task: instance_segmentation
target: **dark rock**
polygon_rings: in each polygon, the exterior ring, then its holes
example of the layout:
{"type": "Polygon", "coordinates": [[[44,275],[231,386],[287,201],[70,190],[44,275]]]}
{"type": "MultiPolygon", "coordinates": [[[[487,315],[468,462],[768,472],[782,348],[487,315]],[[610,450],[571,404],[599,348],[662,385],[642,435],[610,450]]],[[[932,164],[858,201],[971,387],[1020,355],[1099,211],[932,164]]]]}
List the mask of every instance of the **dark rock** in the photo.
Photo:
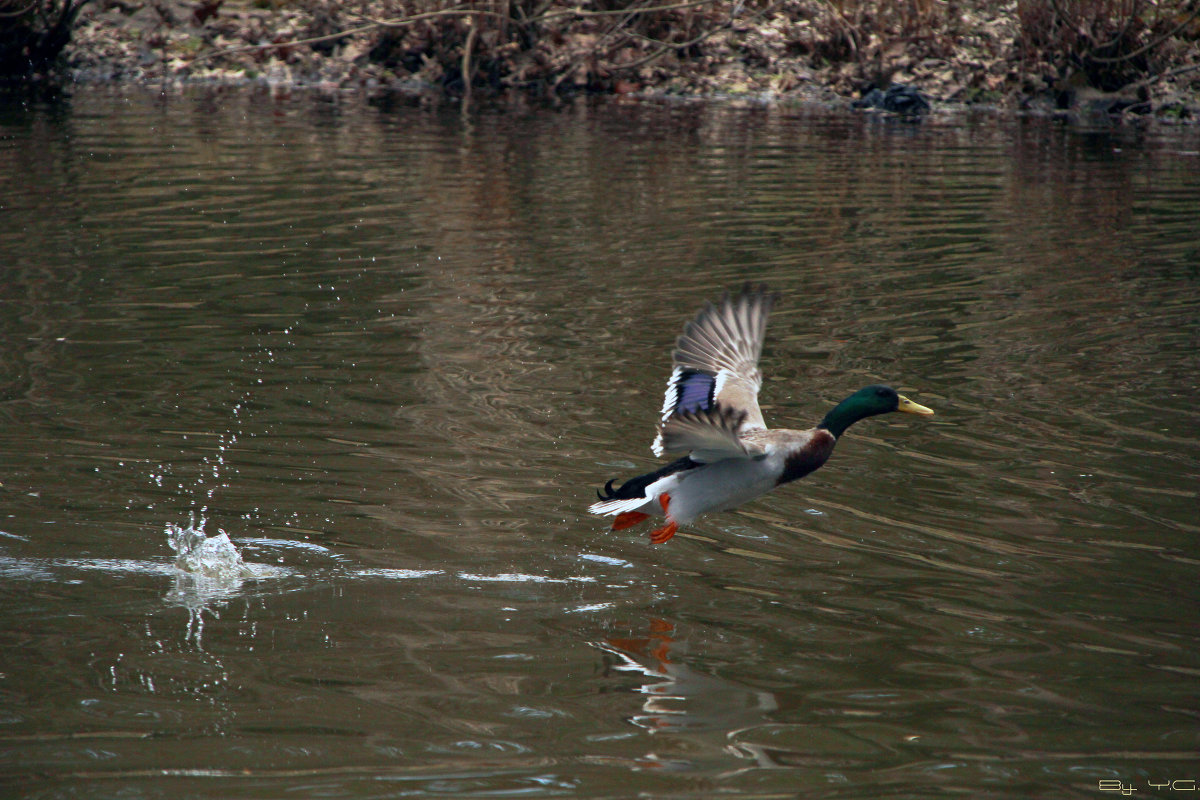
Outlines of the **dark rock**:
{"type": "Polygon", "coordinates": [[[873,88],[859,99],[852,103],[852,107],[858,109],[877,109],[907,116],[913,116],[925,113],[930,110],[930,105],[917,89],[903,84],[892,84],[885,90],[873,88]]]}

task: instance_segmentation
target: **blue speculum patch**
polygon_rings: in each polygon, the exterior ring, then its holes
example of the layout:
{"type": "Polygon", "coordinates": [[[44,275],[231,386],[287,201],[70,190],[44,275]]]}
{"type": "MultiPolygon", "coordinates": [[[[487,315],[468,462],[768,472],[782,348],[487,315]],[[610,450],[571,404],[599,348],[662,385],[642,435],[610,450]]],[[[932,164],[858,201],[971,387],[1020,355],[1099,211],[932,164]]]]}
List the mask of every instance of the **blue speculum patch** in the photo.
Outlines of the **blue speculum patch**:
{"type": "Polygon", "coordinates": [[[678,399],[675,410],[692,412],[710,409],[713,404],[713,391],[715,387],[715,377],[706,373],[695,371],[686,371],[681,374],[677,383],[678,393],[678,399]]]}

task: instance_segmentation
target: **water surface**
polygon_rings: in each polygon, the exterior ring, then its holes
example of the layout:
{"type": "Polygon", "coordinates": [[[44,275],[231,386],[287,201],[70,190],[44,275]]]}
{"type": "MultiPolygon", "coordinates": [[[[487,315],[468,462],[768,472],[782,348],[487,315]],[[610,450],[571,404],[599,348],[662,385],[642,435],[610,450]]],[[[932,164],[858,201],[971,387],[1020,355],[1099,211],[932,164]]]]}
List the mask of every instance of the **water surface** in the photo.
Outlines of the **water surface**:
{"type": "Polygon", "coordinates": [[[224,92],[168,99],[80,92],[61,105],[0,108],[0,644],[0,776],[9,797],[608,797],[1091,798],[1200,777],[1197,376],[1200,372],[1200,137],[1192,129],[1085,131],[1036,120],[936,118],[920,124],[807,110],[621,103],[474,115],[339,99],[224,92]],[[649,447],[675,335],[703,302],[749,279],[781,291],[762,361],[767,423],[805,428],[854,388],[886,381],[939,412],[931,419],[881,417],[855,426],[821,472],[734,512],[710,517],[657,548],[638,529],[613,534],[583,511],[602,482],[653,468],[649,447]],[[168,533],[227,533],[237,559],[212,575],[178,570],[168,533]]]}

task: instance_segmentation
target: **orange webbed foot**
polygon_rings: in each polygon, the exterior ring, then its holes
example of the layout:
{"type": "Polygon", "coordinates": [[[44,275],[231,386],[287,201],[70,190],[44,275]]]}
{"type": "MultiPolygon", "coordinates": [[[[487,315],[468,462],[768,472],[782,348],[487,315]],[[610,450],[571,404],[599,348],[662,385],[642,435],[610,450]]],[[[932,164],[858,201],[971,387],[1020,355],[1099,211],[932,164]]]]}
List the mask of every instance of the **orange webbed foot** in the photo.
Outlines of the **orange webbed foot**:
{"type": "Polygon", "coordinates": [[[655,544],[662,544],[669,540],[676,532],[678,528],[678,524],[671,520],[668,508],[670,501],[670,497],[669,493],[665,493],[659,496],[660,504],[667,518],[668,524],[651,532],[650,535],[650,541],[655,544]]]}
{"type": "Polygon", "coordinates": [[[649,518],[650,515],[642,512],[632,511],[627,512],[623,512],[617,515],[612,525],[611,530],[616,531],[623,530],[638,524],[649,518]]]}
{"type": "Polygon", "coordinates": [[[650,533],[650,541],[655,544],[661,544],[666,542],[676,533],[678,526],[676,522],[671,522],[663,527],[655,530],[650,533]]]}

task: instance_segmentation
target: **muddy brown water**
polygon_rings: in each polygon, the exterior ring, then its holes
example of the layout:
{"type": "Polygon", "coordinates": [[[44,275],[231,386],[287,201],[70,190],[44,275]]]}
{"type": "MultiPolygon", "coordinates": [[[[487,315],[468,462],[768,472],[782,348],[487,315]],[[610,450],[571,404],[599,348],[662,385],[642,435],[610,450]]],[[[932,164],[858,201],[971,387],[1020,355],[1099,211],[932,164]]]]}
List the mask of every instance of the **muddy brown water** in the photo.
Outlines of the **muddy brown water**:
{"type": "Polygon", "coordinates": [[[921,124],[800,109],[621,103],[474,115],[339,99],[229,91],[170,98],[77,91],[62,104],[0,106],[0,779],[6,797],[553,797],[1092,798],[1200,779],[1199,503],[1200,137],[1195,130],[1088,130],[1042,120],[935,117],[921,124]],[[710,516],[658,548],[638,529],[614,533],[583,511],[602,482],[654,467],[649,448],[674,336],[703,301],[750,279],[782,292],[762,358],[767,423],[804,428],[860,385],[886,381],[938,412],[932,419],[882,417],[854,426],[821,472],[731,513],[710,516]],[[208,535],[226,532],[248,571],[218,576],[179,572],[166,533],[202,523],[208,535]]]}

